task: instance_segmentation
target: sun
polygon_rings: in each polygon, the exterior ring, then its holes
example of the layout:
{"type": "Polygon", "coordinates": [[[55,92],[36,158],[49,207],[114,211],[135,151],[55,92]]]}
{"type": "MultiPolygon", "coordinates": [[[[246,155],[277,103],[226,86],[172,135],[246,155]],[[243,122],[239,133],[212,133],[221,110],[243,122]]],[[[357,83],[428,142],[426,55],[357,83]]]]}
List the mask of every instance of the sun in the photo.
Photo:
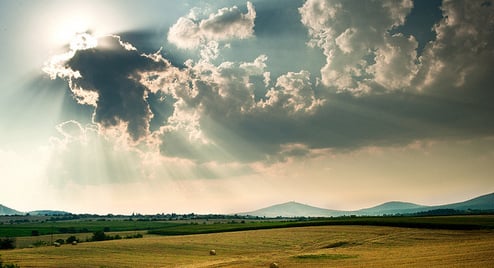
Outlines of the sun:
{"type": "Polygon", "coordinates": [[[61,45],[70,44],[73,39],[82,33],[86,33],[91,30],[90,27],[91,26],[89,16],[84,16],[80,14],[76,15],[61,21],[53,30],[53,34],[54,42],[61,45]]]}

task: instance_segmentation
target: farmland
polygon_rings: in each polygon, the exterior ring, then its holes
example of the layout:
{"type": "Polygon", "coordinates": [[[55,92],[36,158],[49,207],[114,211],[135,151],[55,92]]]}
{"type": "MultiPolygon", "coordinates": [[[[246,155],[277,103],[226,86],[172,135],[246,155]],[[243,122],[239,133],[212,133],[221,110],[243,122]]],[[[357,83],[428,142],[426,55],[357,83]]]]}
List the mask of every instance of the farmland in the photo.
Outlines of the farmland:
{"type": "Polygon", "coordinates": [[[82,243],[76,246],[66,245],[59,247],[46,247],[19,249],[0,252],[5,262],[17,263],[21,267],[269,267],[270,262],[276,262],[282,267],[317,267],[326,266],[349,267],[361,266],[370,267],[401,267],[424,266],[445,267],[454,266],[485,267],[494,265],[494,233],[490,230],[450,230],[363,226],[315,226],[207,234],[176,236],[145,235],[142,239],[118,240],[88,243],[82,243]],[[209,256],[209,249],[216,249],[217,256],[209,256]]]}
{"type": "Polygon", "coordinates": [[[1,258],[7,263],[14,263],[22,267],[269,267],[270,262],[276,262],[282,267],[308,267],[327,266],[348,267],[431,266],[438,267],[457,266],[482,267],[494,265],[494,216],[490,215],[466,216],[428,217],[348,217],[328,219],[258,219],[254,220],[210,219],[196,219],[165,221],[109,219],[32,222],[0,225],[0,237],[10,236],[16,238],[17,249],[0,251],[1,258]],[[106,230],[108,235],[124,237],[142,233],[143,239],[121,239],[98,242],[88,242],[94,231],[106,230]],[[57,239],[65,239],[70,235],[75,235],[82,243],[58,247],[44,246],[57,239]],[[209,256],[210,249],[216,249],[217,256],[209,256]],[[32,236],[32,230],[38,231],[40,235],[32,236]]]}

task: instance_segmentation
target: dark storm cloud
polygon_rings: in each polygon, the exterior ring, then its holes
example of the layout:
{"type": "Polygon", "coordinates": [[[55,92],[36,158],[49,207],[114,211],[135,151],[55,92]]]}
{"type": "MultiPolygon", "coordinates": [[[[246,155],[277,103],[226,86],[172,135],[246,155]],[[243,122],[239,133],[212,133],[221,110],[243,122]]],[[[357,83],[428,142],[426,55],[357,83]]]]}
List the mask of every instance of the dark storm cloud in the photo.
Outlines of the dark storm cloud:
{"type": "Polygon", "coordinates": [[[80,73],[81,77],[72,79],[74,86],[79,87],[87,91],[97,92],[98,96],[93,117],[94,122],[106,127],[117,126],[121,123],[126,123],[128,132],[134,140],[138,139],[147,135],[149,131],[149,122],[152,117],[152,113],[147,100],[147,88],[139,82],[141,72],[164,69],[166,64],[151,59],[134,50],[125,48],[117,36],[107,36],[99,39],[97,47],[84,50],[78,50],[72,58],[67,62],[67,66],[73,70],[80,73]]]}

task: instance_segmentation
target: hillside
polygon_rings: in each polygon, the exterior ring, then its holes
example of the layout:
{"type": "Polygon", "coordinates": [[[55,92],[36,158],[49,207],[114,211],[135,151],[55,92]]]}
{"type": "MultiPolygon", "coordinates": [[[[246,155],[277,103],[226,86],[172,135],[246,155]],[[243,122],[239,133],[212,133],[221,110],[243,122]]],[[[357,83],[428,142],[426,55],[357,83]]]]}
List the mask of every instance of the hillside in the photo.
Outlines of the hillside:
{"type": "Polygon", "coordinates": [[[444,205],[431,207],[433,209],[444,209],[467,210],[494,210],[494,193],[490,193],[492,194],[487,194],[462,202],[444,205]]]}
{"type": "Polygon", "coordinates": [[[371,216],[376,216],[400,214],[411,214],[436,210],[451,210],[464,211],[473,210],[494,211],[494,193],[491,193],[462,202],[436,206],[427,206],[406,202],[393,201],[384,203],[373,207],[352,211],[344,211],[321,208],[316,207],[295,202],[289,202],[275,205],[250,212],[238,213],[240,215],[247,215],[263,217],[334,217],[346,215],[371,216]]]}
{"type": "Polygon", "coordinates": [[[34,211],[30,211],[29,214],[35,216],[51,216],[66,215],[71,213],[65,211],[49,210],[38,210],[34,211]]]}
{"type": "Polygon", "coordinates": [[[263,217],[279,217],[277,216],[286,217],[325,217],[340,216],[345,214],[345,212],[336,210],[325,209],[307,205],[295,202],[286,202],[288,203],[279,204],[257,210],[251,212],[239,213],[239,215],[249,215],[263,217]]]}
{"type": "Polygon", "coordinates": [[[0,203],[0,215],[21,215],[25,213],[23,213],[18,211],[2,205],[0,203]]]}
{"type": "Polygon", "coordinates": [[[353,214],[360,215],[378,216],[381,215],[400,214],[413,213],[426,210],[429,210],[429,207],[407,202],[391,201],[393,202],[388,202],[374,207],[358,210],[353,214]]]}

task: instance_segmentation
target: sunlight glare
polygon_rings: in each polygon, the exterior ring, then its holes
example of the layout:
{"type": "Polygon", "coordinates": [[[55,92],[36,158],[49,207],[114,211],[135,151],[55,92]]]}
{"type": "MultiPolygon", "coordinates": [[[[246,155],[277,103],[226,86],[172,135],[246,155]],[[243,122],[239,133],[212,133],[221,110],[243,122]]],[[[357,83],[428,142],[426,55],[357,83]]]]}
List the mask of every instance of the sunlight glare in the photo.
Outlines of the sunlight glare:
{"type": "Polygon", "coordinates": [[[82,16],[80,13],[74,16],[65,20],[60,21],[57,25],[56,29],[54,31],[54,39],[57,44],[66,44],[71,43],[73,39],[82,33],[88,32],[90,29],[90,19],[86,16],[82,16]]]}
{"type": "Polygon", "coordinates": [[[83,50],[93,48],[97,46],[98,42],[97,43],[97,38],[87,33],[77,33],[70,41],[70,49],[74,51],[79,50],[83,50]]]}

